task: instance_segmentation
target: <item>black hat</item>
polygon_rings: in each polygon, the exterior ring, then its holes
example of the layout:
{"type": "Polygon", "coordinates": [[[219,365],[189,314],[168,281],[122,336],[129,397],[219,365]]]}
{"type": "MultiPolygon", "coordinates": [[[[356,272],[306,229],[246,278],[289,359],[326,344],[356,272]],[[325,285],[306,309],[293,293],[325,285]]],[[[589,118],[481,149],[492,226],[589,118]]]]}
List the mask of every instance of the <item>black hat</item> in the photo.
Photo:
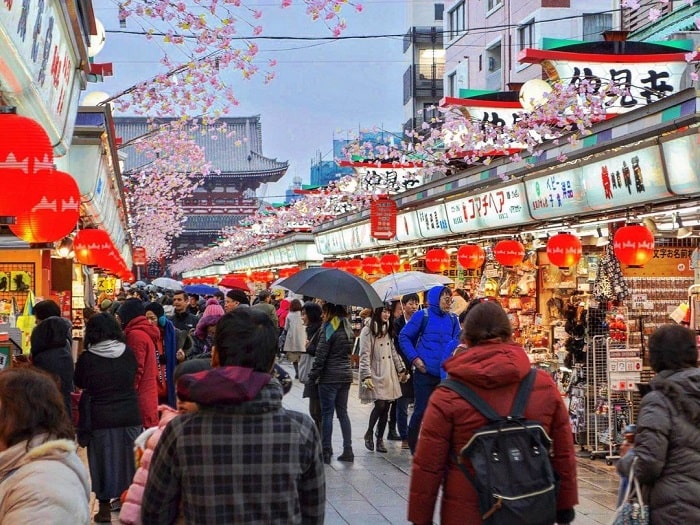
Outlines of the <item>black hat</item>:
{"type": "Polygon", "coordinates": [[[226,296],[235,301],[238,301],[239,303],[249,305],[249,301],[248,297],[245,292],[239,289],[230,289],[226,294],[226,296]]]}
{"type": "Polygon", "coordinates": [[[137,317],[145,315],[145,309],[142,300],[131,298],[124,301],[120,307],[117,313],[122,323],[123,328],[130,324],[128,323],[137,317]]]}
{"type": "Polygon", "coordinates": [[[155,302],[150,302],[145,306],[145,310],[144,314],[149,311],[153,312],[158,318],[166,314],[165,313],[163,306],[159,303],[155,302]]]}

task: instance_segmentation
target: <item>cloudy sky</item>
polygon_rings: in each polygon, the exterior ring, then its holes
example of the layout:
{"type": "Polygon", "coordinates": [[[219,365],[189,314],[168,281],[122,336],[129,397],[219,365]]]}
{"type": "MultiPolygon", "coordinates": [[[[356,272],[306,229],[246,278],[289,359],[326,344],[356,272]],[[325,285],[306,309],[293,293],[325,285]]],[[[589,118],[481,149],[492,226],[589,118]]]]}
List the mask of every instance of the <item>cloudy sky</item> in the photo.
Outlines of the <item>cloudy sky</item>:
{"type": "MultiPolygon", "coordinates": [[[[245,81],[235,72],[228,73],[227,81],[236,91],[240,103],[231,116],[261,115],[264,155],[291,163],[288,174],[279,182],[259,191],[259,195],[273,201],[280,200],[293,177],[299,176],[308,184],[311,159],[332,160],[332,139],[348,137],[348,132],[379,127],[392,131],[400,130],[403,121],[402,76],[408,64],[400,37],[381,37],[377,35],[401,35],[407,30],[406,0],[370,0],[362,2],[363,11],[357,14],[349,5],[342,10],[348,25],[340,40],[292,40],[283,38],[270,41],[258,41],[261,60],[277,59],[276,77],[270,84],[263,84],[262,78],[245,81]],[[351,36],[377,36],[373,38],[347,39],[351,36]]],[[[104,83],[91,84],[86,92],[103,91],[113,95],[162,71],[158,62],[165,49],[157,40],[148,41],[141,35],[120,34],[116,3],[110,3],[111,7],[96,7],[96,14],[107,30],[107,39],[104,49],[96,58],[96,62],[113,62],[115,76],[106,78],[104,83]]],[[[245,4],[265,12],[259,23],[264,27],[263,35],[281,37],[306,37],[331,36],[329,30],[319,22],[312,21],[304,12],[304,4],[296,0],[286,10],[279,7],[281,0],[252,0],[245,4]]],[[[133,31],[145,28],[145,22],[130,18],[126,28],[133,31]]]]}

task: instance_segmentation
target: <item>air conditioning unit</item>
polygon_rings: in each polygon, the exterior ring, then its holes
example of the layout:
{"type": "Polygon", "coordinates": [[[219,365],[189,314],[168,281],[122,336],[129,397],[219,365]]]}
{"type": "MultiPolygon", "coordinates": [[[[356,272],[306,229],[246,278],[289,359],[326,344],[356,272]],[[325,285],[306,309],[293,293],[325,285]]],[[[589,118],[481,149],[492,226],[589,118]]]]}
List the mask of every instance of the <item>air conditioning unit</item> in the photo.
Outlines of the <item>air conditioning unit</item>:
{"type": "Polygon", "coordinates": [[[491,72],[495,70],[496,68],[496,61],[494,57],[488,57],[488,71],[491,72]]]}

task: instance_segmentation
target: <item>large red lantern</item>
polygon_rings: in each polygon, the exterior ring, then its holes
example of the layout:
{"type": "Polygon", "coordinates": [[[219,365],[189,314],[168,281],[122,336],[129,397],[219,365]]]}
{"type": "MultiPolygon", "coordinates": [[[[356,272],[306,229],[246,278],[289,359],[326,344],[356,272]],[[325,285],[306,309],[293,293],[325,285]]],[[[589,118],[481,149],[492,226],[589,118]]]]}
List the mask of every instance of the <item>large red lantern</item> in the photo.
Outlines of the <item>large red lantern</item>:
{"type": "Polygon", "coordinates": [[[502,240],[495,244],[493,253],[495,258],[502,266],[511,267],[521,264],[525,256],[525,248],[521,242],[514,240],[502,240]]]}
{"type": "MultiPolygon", "coordinates": [[[[15,225],[10,225],[10,230],[16,235],[29,243],[43,243],[56,241],[62,239],[73,231],[80,217],[80,192],[76,181],[67,173],[56,170],[43,178],[44,182],[33,190],[29,187],[28,192],[33,194],[30,200],[33,204],[17,213],[15,225]]],[[[31,177],[41,176],[37,174],[31,177]]]]}
{"type": "Polygon", "coordinates": [[[383,273],[394,273],[399,271],[400,267],[400,259],[398,255],[392,253],[388,253],[383,255],[380,259],[380,268],[383,273]]]}
{"type": "Polygon", "coordinates": [[[339,260],[338,262],[337,260],[335,267],[338,269],[347,271],[347,267],[349,262],[349,260],[339,260]]]}
{"type": "Polygon", "coordinates": [[[321,267],[326,268],[335,268],[336,266],[336,262],[334,261],[324,261],[321,265],[321,267]]]}
{"type": "Polygon", "coordinates": [[[546,252],[550,263],[560,268],[569,268],[576,265],[582,257],[582,245],[579,239],[575,235],[568,233],[559,233],[549,238],[546,247],[546,252]]]}
{"type": "Polygon", "coordinates": [[[655,243],[653,234],[649,229],[642,225],[630,225],[619,228],[615,231],[613,242],[613,250],[615,255],[621,263],[631,267],[640,267],[647,263],[653,256],[655,243]]]}
{"type": "Polygon", "coordinates": [[[381,266],[379,258],[373,256],[369,256],[362,260],[362,268],[365,273],[372,275],[380,272],[381,266]]]}
{"type": "Polygon", "coordinates": [[[460,247],[457,253],[457,260],[462,267],[466,269],[476,269],[481,268],[485,260],[485,252],[481,246],[474,244],[468,244],[460,247]]]}
{"type": "Polygon", "coordinates": [[[444,249],[431,249],[426,254],[425,264],[427,269],[434,272],[442,272],[449,269],[450,259],[448,252],[444,249]]]}
{"type": "Polygon", "coordinates": [[[359,259],[351,259],[347,264],[345,270],[354,275],[360,275],[362,272],[362,261],[359,259]]]}
{"type": "Polygon", "coordinates": [[[78,231],[73,241],[73,245],[76,261],[81,264],[90,266],[94,266],[98,264],[98,260],[102,252],[106,252],[111,248],[113,244],[107,233],[103,230],[95,229],[87,229],[78,231]]]}

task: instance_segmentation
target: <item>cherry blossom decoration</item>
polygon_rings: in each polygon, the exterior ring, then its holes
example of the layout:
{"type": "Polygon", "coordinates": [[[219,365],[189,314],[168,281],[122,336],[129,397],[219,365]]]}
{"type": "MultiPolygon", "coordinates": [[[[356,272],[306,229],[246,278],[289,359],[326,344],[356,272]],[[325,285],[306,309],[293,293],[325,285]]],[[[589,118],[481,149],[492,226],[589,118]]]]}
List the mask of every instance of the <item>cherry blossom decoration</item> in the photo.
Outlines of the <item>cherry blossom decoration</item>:
{"type": "MultiPolygon", "coordinates": [[[[138,114],[169,116],[185,113],[206,115],[210,119],[227,114],[238,104],[234,90],[223,80],[223,74],[230,70],[238,70],[245,80],[263,74],[265,84],[274,78],[275,59],[268,61],[262,69],[257,56],[259,51],[255,38],[263,35],[263,10],[246,4],[240,0],[196,0],[194,4],[180,0],[123,0],[119,5],[119,22],[125,28],[131,19],[136,25],[145,21],[153,26],[145,31],[147,39],[158,39],[164,51],[170,47],[178,49],[175,56],[188,58],[176,61],[166,53],[160,62],[166,71],[115,95],[110,99],[118,110],[130,109],[138,114]]],[[[302,0],[310,19],[322,22],[335,37],[339,36],[346,28],[346,21],[341,17],[343,8],[349,5],[359,12],[363,10],[362,5],[344,0],[302,0]]],[[[281,0],[278,7],[285,8],[292,6],[292,0],[281,0]]]]}

